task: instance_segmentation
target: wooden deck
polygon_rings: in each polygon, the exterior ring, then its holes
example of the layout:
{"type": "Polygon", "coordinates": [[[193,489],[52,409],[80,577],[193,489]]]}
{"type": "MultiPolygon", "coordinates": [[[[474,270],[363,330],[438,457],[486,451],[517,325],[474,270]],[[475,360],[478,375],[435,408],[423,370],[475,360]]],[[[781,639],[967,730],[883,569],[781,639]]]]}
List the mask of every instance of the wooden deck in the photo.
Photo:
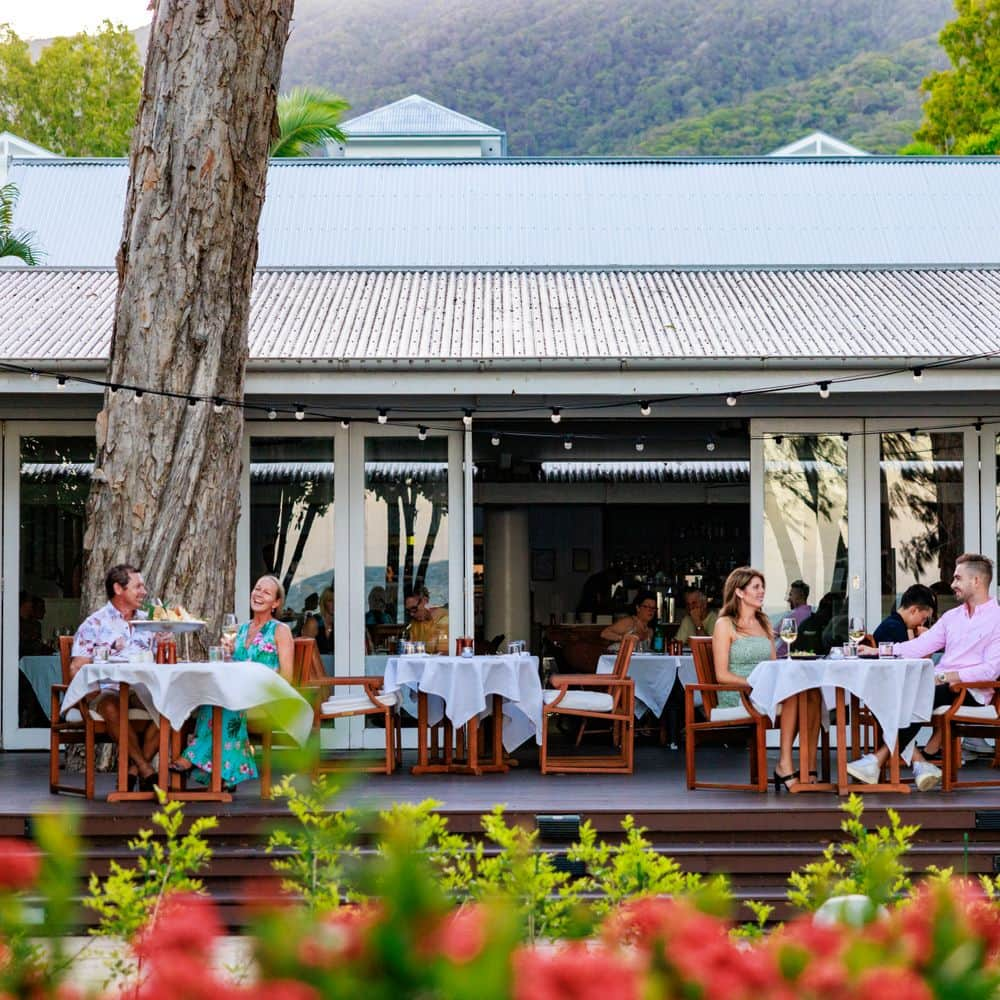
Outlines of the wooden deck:
{"type": "MultiPolygon", "coordinates": [[[[542,814],[572,814],[591,821],[606,839],[613,839],[625,814],[632,814],[659,850],[672,856],[688,871],[728,873],[739,897],[781,902],[789,872],[816,858],[823,846],[839,835],[840,801],[834,794],[780,795],[686,789],[682,754],[651,746],[639,747],[634,776],[540,775],[530,751],[511,773],[480,776],[410,775],[408,765],[397,775],[356,777],[337,800],[340,805],[374,809],[396,801],[437,800],[454,830],[474,836],[479,832],[479,816],[501,802],[511,817],[532,828],[542,814]]],[[[951,793],[874,794],[866,797],[866,817],[871,824],[884,822],[886,806],[899,810],[905,821],[921,825],[911,863],[916,872],[936,864],[975,874],[1000,872],[1000,789],[951,793]]],[[[110,859],[128,859],[127,840],[148,823],[148,804],[92,802],[47,793],[47,754],[0,752],[0,836],[22,836],[34,815],[72,810],[81,813],[87,871],[105,872],[110,859]]],[[[221,822],[213,837],[214,858],[206,882],[223,906],[231,923],[238,924],[242,902],[271,886],[269,861],[262,851],[268,829],[287,815],[281,803],[261,801],[256,783],[246,783],[230,804],[187,803],[186,816],[216,814],[221,822]]],[[[719,780],[742,780],[746,766],[743,754],[722,748],[699,753],[699,772],[719,780]]],[[[99,792],[110,789],[111,775],[98,775],[99,792]]],[[[566,845],[551,841],[542,846],[558,853],[566,845]]]]}

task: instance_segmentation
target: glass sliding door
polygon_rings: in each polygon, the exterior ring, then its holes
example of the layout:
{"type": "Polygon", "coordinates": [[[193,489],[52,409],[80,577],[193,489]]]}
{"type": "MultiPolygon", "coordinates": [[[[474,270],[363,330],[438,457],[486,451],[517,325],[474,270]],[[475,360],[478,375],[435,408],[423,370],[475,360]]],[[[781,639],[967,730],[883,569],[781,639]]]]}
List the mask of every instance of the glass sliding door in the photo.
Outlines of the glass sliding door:
{"type": "Polygon", "coordinates": [[[775,620],[788,608],[786,598],[791,582],[800,580],[807,583],[812,614],[801,623],[798,647],[822,653],[846,639],[848,610],[854,583],[849,560],[848,441],[839,433],[764,433],[758,438],[762,478],[762,513],[759,558],[767,583],[766,612],[775,620]]]}
{"type": "Polygon", "coordinates": [[[4,578],[9,581],[4,609],[4,745],[9,748],[41,747],[47,743],[52,684],[62,681],[58,653],[59,635],[72,634],[91,609],[81,606],[84,525],[95,451],[92,425],[73,425],[54,430],[55,425],[8,424],[5,445],[5,495],[7,499],[4,538],[4,578]]]}
{"type": "Polygon", "coordinates": [[[914,432],[885,431],[878,435],[879,491],[880,615],[887,615],[907,587],[915,583],[926,584],[938,595],[939,613],[955,605],[950,584],[957,556],[966,549],[964,436],[961,432],[918,430],[914,432]]]}

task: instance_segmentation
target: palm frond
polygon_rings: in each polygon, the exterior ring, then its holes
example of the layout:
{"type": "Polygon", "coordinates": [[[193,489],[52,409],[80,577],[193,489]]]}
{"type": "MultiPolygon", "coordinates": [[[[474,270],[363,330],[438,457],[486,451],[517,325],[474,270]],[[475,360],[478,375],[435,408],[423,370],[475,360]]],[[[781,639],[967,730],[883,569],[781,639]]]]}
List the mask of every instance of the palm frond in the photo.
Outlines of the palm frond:
{"type": "Polygon", "coordinates": [[[0,188],[0,232],[9,230],[13,223],[13,213],[18,199],[19,193],[16,184],[9,183],[0,188]]]}
{"type": "Polygon", "coordinates": [[[26,233],[8,233],[0,232],[0,260],[6,257],[13,257],[21,260],[29,266],[38,266],[45,253],[33,246],[32,241],[34,234],[26,233]]]}
{"type": "Polygon", "coordinates": [[[340,116],[351,106],[347,101],[325,89],[309,87],[298,87],[279,97],[277,108],[280,132],[270,151],[272,157],[298,157],[308,155],[309,149],[327,141],[346,142],[346,137],[339,127],[340,116]]]}

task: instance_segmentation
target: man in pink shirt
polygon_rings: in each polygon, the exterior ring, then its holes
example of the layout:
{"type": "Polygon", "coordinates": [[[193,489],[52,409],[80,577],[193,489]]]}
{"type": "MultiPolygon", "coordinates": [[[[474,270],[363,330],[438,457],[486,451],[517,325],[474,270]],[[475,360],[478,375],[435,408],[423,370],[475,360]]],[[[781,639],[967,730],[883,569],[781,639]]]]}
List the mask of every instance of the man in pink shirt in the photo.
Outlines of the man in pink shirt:
{"type": "MultiPolygon", "coordinates": [[[[894,654],[910,658],[926,658],[939,651],[944,651],[937,668],[933,707],[952,704],[956,696],[950,684],[995,681],[1000,675],[1000,604],[988,595],[993,573],[993,562],[981,554],[964,554],[957,559],[951,587],[960,604],[943,615],[931,629],[911,640],[893,644],[894,654]]],[[[890,753],[888,745],[847,764],[847,771],[858,780],[874,785],[890,753]]],[[[928,761],[918,749],[913,749],[914,777],[919,790],[926,791],[937,786],[941,779],[940,769],[928,761]]],[[[916,722],[899,731],[897,741],[902,752],[926,723],[916,722]]],[[[965,693],[966,704],[985,704],[993,697],[991,690],[970,690],[965,693]]],[[[939,738],[935,731],[924,750],[932,754],[937,753],[939,738]]],[[[876,650],[862,649],[862,655],[874,655],[876,650]]]]}

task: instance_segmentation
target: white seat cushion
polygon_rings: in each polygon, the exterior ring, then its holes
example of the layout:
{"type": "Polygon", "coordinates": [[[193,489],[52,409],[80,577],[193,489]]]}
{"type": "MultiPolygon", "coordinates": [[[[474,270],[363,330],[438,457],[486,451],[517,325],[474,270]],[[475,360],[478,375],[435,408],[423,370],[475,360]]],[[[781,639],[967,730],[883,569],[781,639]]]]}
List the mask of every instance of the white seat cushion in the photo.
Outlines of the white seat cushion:
{"type": "MultiPolygon", "coordinates": [[[[129,710],[128,716],[131,721],[150,721],[150,715],[145,710],[133,708],[129,710]]],[[[81,713],[77,707],[72,707],[66,712],[64,717],[66,722],[75,723],[80,723],[83,721],[81,713]]],[[[95,709],[89,709],[90,717],[95,721],[104,721],[102,716],[95,709]]]]}
{"type": "MultiPolygon", "coordinates": [[[[993,705],[976,706],[966,705],[961,707],[958,713],[954,716],[952,721],[979,720],[997,720],[998,717],[996,709],[993,705]]],[[[933,714],[937,715],[941,715],[948,711],[951,705],[944,705],[935,708],[933,714]]]]}
{"type": "MultiPolygon", "coordinates": [[[[322,703],[321,708],[321,713],[326,716],[341,715],[365,711],[373,708],[371,700],[363,694],[358,696],[336,696],[322,703]]],[[[381,706],[394,707],[399,704],[399,696],[397,692],[376,694],[376,700],[381,706]]]]}
{"type": "MultiPolygon", "coordinates": [[[[709,711],[709,720],[713,722],[723,722],[741,720],[749,720],[751,717],[742,702],[740,705],[729,707],[721,707],[717,706],[709,711]]],[[[776,715],[780,715],[781,709],[781,705],[779,705],[776,715]]]]}
{"type": "MultiPolygon", "coordinates": [[[[614,703],[613,697],[607,693],[595,691],[580,691],[575,690],[567,692],[556,708],[581,711],[602,712],[609,712],[613,709],[614,703]]],[[[561,692],[557,690],[545,690],[544,695],[545,704],[552,704],[558,697],[561,692]]]]}

